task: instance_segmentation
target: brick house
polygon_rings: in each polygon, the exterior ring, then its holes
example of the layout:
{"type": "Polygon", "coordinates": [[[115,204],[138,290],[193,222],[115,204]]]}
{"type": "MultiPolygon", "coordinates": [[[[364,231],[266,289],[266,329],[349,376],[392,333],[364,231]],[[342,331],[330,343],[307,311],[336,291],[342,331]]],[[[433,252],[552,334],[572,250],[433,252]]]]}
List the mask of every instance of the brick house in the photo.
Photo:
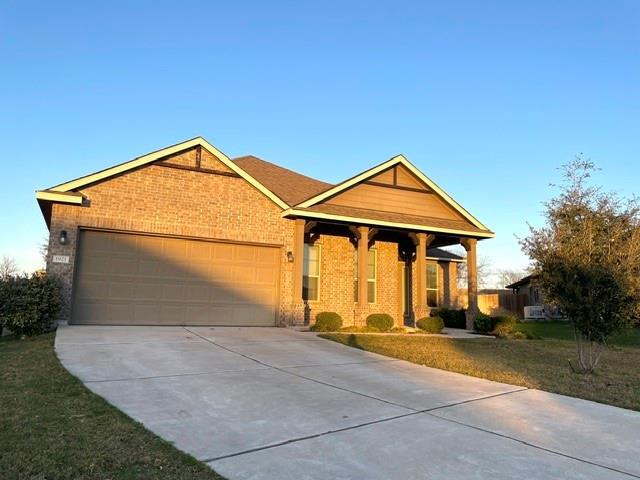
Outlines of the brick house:
{"type": "Polygon", "coordinates": [[[37,199],[50,232],[47,271],[62,278],[66,305],[59,320],[79,324],[175,325],[287,325],[311,323],[319,311],[337,311],[347,324],[361,324],[370,312],[390,313],[398,324],[411,324],[434,307],[454,304],[457,281],[455,263],[464,259],[440,248],[461,243],[467,251],[469,300],[468,323],[476,312],[476,243],[495,235],[401,155],[333,186],[251,156],[232,159],[199,137],[36,193],[37,199]]]}

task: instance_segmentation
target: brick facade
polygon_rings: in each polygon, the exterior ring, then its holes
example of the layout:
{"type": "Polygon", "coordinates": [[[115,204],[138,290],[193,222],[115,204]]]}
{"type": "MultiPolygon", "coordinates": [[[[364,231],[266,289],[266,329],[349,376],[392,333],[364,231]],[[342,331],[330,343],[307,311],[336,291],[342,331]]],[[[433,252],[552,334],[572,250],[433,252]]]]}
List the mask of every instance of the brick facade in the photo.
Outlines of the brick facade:
{"type": "MultiPolygon", "coordinates": [[[[78,231],[80,227],[105,229],[268,244],[281,246],[279,324],[299,323],[304,320],[301,301],[293,298],[293,263],[288,262],[286,253],[294,249],[294,221],[282,218],[280,208],[246,181],[236,176],[170,167],[155,163],[79,189],[86,199],[83,206],[56,203],[52,205],[47,271],[62,278],[66,303],[59,319],[69,320],[78,231]],[[54,255],[67,255],[70,259],[68,264],[51,262],[54,255]],[[69,242],[61,246],[59,239],[61,230],[66,230],[69,242]]],[[[336,311],[343,317],[345,325],[362,323],[364,318],[354,302],[354,247],[347,237],[321,235],[317,242],[322,248],[320,287],[320,301],[308,303],[306,318],[312,322],[318,311],[336,311]]],[[[377,252],[377,300],[367,311],[391,314],[398,325],[402,324],[401,273],[397,243],[375,242],[373,247],[377,252]]],[[[163,160],[179,167],[194,167],[196,159],[195,149],[163,160]]],[[[204,149],[200,158],[202,168],[231,173],[226,166],[204,149]]],[[[455,265],[451,265],[450,282],[455,292],[455,265]]],[[[441,301],[446,302],[447,296],[440,281],[441,301]]],[[[441,266],[439,276],[444,279],[446,268],[441,266]]]]}

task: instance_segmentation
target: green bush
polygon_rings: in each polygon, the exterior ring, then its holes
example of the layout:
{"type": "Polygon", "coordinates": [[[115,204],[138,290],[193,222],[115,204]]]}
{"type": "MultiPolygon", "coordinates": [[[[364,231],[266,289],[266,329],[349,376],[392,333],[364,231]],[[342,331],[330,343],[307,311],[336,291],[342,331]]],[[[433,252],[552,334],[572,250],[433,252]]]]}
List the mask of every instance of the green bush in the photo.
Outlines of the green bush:
{"type": "Polygon", "coordinates": [[[493,327],[491,333],[496,336],[500,338],[508,338],[515,332],[517,320],[514,316],[510,315],[500,315],[492,318],[493,327]]]}
{"type": "Polygon", "coordinates": [[[439,316],[443,321],[445,326],[449,328],[459,328],[463,329],[466,328],[466,314],[464,309],[451,309],[443,307],[444,308],[435,309],[431,311],[430,316],[439,316]]]}
{"type": "Polygon", "coordinates": [[[43,333],[51,329],[56,316],[59,312],[62,304],[60,283],[55,277],[31,275],[33,276],[25,276],[11,277],[0,281],[0,327],[4,326],[18,337],[35,335],[43,333]]]}
{"type": "Polygon", "coordinates": [[[390,314],[378,313],[376,314],[371,314],[367,317],[366,322],[367,327],[373,327],[378,329],[382,332],[387,332],[391,330],[394,325],[394,321],[390,314]]]}
{"type": "Polygon", "coordinates": [[[425,317],[417,320],[416,325],[419,329],[424,331],[428,333],[436,334],[441,332],[444,327],[444,323],[443,319],[438,316],[432,316],[430,317],[425,317]]]}
{"type": "Polygon", "coordinates": [[[481,333],[490,333],[493,329],[493,319],[488,315],[478,311],[474,324],[474,330],[481,333]]]}
{"type": "Polygon", "coordinates": [[[339,330],[342,326],[343,321],[341,317],[338,313],[332,312],[321,312],[316,315],[316,321],[314,325],[310,328],[311,331],[326,332],[334,332],[339,330]]]}

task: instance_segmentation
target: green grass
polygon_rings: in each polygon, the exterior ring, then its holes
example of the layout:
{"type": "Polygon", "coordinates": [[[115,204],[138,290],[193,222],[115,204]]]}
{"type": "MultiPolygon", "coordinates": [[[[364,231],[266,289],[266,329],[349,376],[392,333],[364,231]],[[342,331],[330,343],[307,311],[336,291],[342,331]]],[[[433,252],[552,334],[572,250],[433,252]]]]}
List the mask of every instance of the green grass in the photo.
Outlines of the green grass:
{"type": "Polygon", "coordinates": [[[329,333],[320,335],[324,338],[365,350],[427,366],[456,372],[506,383],[544,390],[640,411],[640,347],[612,345],[603,355],[600,366],[595,374],[585,375],[574,373],[567,362],[576,358],[574,341],[549,338],[542,340],[513,340],[482,338],[476,339],[452,339],[437,337],[402,335],[377,336],[342,333],[329,333]]]}
{"type": "Polygon", "coordinates": [[[0,479],[136,479],[223,479],[205,465],[156,436],[87,389],[61,366],[53,351],[53,333],[25,340],[0,339],[0,479]]]}
{"type": "MultiPolygon", "coordinates": [[[[529,334],[535,338],[545,339],[574,340],[574,333],[573,328],[569,322],[553,321],[547,322],[522,322],[517,324],[518,330],[529,334]]],[[[612,336],[608,341],[609,345],[640,347],[640,328],[630,328],[612,336]]]]}

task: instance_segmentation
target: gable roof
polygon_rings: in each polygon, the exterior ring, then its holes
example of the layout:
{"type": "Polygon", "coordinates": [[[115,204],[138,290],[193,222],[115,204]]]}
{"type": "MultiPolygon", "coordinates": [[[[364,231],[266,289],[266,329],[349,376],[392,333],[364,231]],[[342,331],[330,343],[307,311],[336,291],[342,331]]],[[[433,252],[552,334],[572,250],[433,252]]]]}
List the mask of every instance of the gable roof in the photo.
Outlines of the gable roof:
{"type": "Polygon", "coordinates": [[[506,289],[514,289],[525,285],[535,280],[539,277],[539,275],[533,274],[526,276],[519,280],[509,285],[505,286],[506,289]]]}
{"type": "Polygon", "coordinates": [[[333,185],[298,173],[253,156],[239,157],[232,160],[201,136],[158,150],[106,169],[36,192],[36,197],[48,224],[48,216],[53,202],[82,205],[84,197],[77,190],[89,185],[115,176],[198,146],[207,150],[234,173],[248,182],[281,208],[283,217],[301,217],[365,223],[395,228],[440,232],[455,235],[470,234],[479,238],[494,237],[493,233],[414,166],[402,155],[396,156],[337,185],[333,185]],[[402,165],[469,222],[410,215],[400,212],[388,212],[320,203],[396,165],[402,165]]]}
{"type": "Polygon", "coordinates": [[[290,205],[294,205],[332,187],[333,185],[301,174],[251,155],[234,158],[233,162],[251,175],[266,187],[290,205]]]}
{"type": "Polygon", "coordinates": [[[401,164],[405,167],[445,201],[449,205],[481,231],[488,231],[490,230],[460,205],[436,184],[413,165],[402,155],[398,155],[372,168],[346,180],[337,185],[322,192],[317,195],[306,200],[297,205],[296,208],[308,208],[313,206],[348,189],[357,184],[366,180],[395,165],[401,164]]]}
{"type": "Polygon", "coordinates": [[[170,155],[175,154],[196,146],[200,146],[206,149],[214,155],[226,166],[235,173],[246,180],[280,207],[286,209],[289,205],[272,191],[235,163],[228,157],[202,137],[197,137],[192,139],[158,150],[106,169],[36,192],[36,199],[44,201],[56,201],[65,202],[65,197],[59,196],[55,199],[50,198],[52,194],[58,194],[75,190],[91,184],[148,164],[170,155]]]}

